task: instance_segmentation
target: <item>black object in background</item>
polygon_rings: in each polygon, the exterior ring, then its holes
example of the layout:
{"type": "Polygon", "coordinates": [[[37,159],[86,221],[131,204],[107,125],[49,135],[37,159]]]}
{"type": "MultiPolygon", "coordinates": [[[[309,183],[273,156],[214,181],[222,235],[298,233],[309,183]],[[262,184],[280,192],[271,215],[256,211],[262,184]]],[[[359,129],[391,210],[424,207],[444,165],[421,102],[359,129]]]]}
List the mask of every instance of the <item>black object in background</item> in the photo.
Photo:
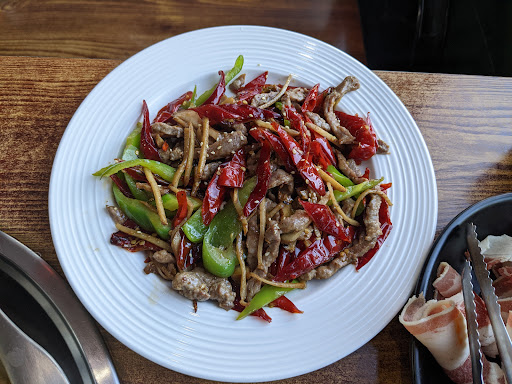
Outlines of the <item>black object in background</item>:
{"type": "Polygon", "coordinates": [[[489,75],[500,76],[512,76],[512,0],[358,0],[368,66],[372,69],[489,75]]]}

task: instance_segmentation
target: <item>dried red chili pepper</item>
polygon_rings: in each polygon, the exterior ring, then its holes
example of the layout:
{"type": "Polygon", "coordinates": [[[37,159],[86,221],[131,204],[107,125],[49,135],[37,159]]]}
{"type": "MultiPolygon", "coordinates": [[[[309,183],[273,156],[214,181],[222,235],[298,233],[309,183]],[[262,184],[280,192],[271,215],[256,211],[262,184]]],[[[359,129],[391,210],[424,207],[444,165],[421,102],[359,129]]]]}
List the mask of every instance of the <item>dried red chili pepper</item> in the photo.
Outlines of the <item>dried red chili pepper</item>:
{"type": "Polygon", "coordinates": [[[265,85],[268,75],[268,70],[255,78],[237,91],[237,99],[240,101],[246,100],[249,101],[256,95],[262,92],[263,86],[265,85]]]}
{"type": "Polygon", "coordinates": [[[315,166],[308,161],[306,156],[302,152],[297,142],[285,131],[276,123],[274,127],[277,131],[282,141],[297,169],[308,185],[319,194],[322,196],[326,194],[325,185],[318,172],[315,166]]]}
{"type": "Polygon", "coordinates": [[[323,106],[324,101],[326,96],[331,92],[332,88],[330,87],[326,89],[321,93],[317,96],[316,104],[314,109],[313,110],[314,114],[315,113],[321,112],[320,111],[323,106]]]}
{"type": "Polygon", "coordinates": [[[252,128],[249,132],[254,139],[261,143],[268,141],[280,159],[283,163],[287,171],[290,172],[297,170],[295,166],[291,160],[289,155],[286,149],[283,144],[277,136],[266,130],[261,128],[252,128]]]}
{"type": "Polygon", "coordinates": [[[245,152],[243,148],[240,148],[235,154],[232,159],[222,170],[219,178],[218,185],[226,187],[239,188],[243,186],[245,172],[246,162],[245,152]]]}
{"type": "Polygon", "coordinates": [[[190,109],[197,112],[201,118],[205,117],[209,119],[210,124],[214,125],[221,122],[234,121],[241,118],[238,114],[229,112],[221,106],[217,105],[213,105],[209,104],[210,105],[201,105],[200,107],[192,108],[190,109]]]}
{"type": "Polygon", "coordinates": [[[326,170],[328,166],[332,164],[329,160],[325,154],[323,149],[321,145],[318,141],[313,141],[310,146],[311,151],[310,155],[312,156],[313,160],[316,164],[318,164],[325,170],[326,170]]]}
{"type": "Polygon", "coordinates": [[[263,109],[249,105],[243,104],[224,104],[220,106],[220,107],[227,111],[237,115],[240,117],[235,118],[235,122],[246,122],[256,120],[260,120],[277,119],[281,117],[278,113],[268,109],[263,109]]]}
{"type": "Polygon", "coordinates": [[[143,100],[143,106],[142,110],[143,118],[143,123],[141,131],[141,137],[140,148],[145,158],[150,160],[161,161],[161,159],[157,149],[155,145],[154,140],[151,135],[151,126],[149,118],[149,112],[147,104],[145,100],[143,100]]]}
{"type": "Polygon", "coordinates": [[[318,93],[319,84],[316,84],[315,86],[311,88],[306,97],[301,107],[303,114],[307,111],[313,111],[317,105],[318,93]]]}
{"type": "Polygon", "coordinates": [[[220,80],[215,89],[212,93],[203,104],[218,104],[222,96],[225,92],[225,77],[224,72],[221,70],[218,72],[221,77],[220,80]]]}
{"type": "Polygon", "coordinates": [[[221,123],[240,122],[246,122],[259,119],[279,118],[280,115],[270,110],[262,109],[248,105],[229,104],[219,105],[213,105],[209,104],[194,108],[191,109],[195,111],[202,117],[207,117],[212,125],[221,123]]]}
{"type": "Polygon", "coordinates": [[[119,189],[126,197],[133,198],[133,194],[131,192],[127,184],[116,175],[118,174],[114,174],[110,176],[110,177],[117,186],[119,189]]]}
{"type": "Polygon", "coordinates": [[[190,258],[188,257],[192,249],[193,243],[190,242],[183,232],[180,231],[181,237],[180,245],[179,246],[179,251],[176,260],[179,271],[182,271],[186,269],[190,266],[190,258]]]}
{"type": "MultiPolygon", "coordinates": [[[[119,246],[125,250],[132,252],[137,252],[146,250],[158,251],[162,249],[158,246],[150,242],[144,241],[133,236],[127,234],[121,231],[117,231],[111,235],[110,242],[113,245],[119,246]]],[[[133,229],[140,230],[146,233],[148,232],[141,230],[134,221],[128,219],[123,222],[123,226],[133,229]]]]}
{"type": "Polygon", "coordinates": [[[181,222],[187,218],[188,208],[188,202],[186,192],[183,190],[181,190],[176,193],[176,195],[178,203],[178,208],[176,214],[173,219],[173,226],[175,227],[181,223],[181,222]]]}
{"type": "Polygon", "coordinates": [[[220,186],[219,187],[218,183],[220,172],[216,171],[207,188],[201,209],[202,218],[204,225],[208,226],[211,222],[219,210],[224,198],[226,187],[220,186]]]}
{"type": "Polygon", "coordinates": [[[311,139],[311,135],[310,131],[306,128],[303,116],[299,113],[292,107],[286,105],[284,108],[284,114],[287,119],[291,121],[291,127],[299,132],[301,136],[301,147],[304,152],[308,152],[309,150],[311,139]]]}
{"type": "Polygon", "coordinates": [[[381,225],[382,234],[378,238],[375,247],[359,258],[357,260],[356,270],[358,270],[368,263],[373,257],[380,248],[388,236],[392,229],[392,223],[390,217],[388,205],[383,199],[381,206],[379,210],[379,221],[381,225]]]}
{"type": "Polygon", "coordinates": [[[291,313],[303,313],[303,311],[299,310],[292,301],[287,298],[285,295],[279,297],[267,305],[270,307],[277,307],[281,309],[285,310],[291,313]]]}
{"type": "Polygon", "coordinates": [[[354,231],[352,226],[344,227],[338,222],[329,207],[323,204],[318,204],[300,200],[300,203],[318,228],[322,231],[334,236],[342,241],[351,243],[354,231]]]}
{"type": "Polygon", "coordinates": [[[179,108],[184,102],[190,100],[193,94],[190,90],[160,109],[160,110],[155,118],[152,122],[166,122],[172,118],[172,116],[179,108]]]}
{"type": "Polygon", "coordinates": [[[277,258],[271,265],[269,268],[269,273],[274,276],[280,273],[283,268],[293,260],[293,256],[291,252],[282,247],[281,247],[277,258]]]}
{"type": "Polygon", "coordinates": [[[340,111],[335,111],[335,114],[339,120],[341,125],[347,128],[354,137],[357,143],[351,146],[351,150],[347,157],[355,160],[358,165],[362,161],[370,159],[376,153],[378,146],[377,137],[370,120],[369,113],[366,120],[358,116],[350,115],[340,111]]]}
{"type": "Polygon", "coordinates": [[[319,143],[322,148],[322,150],[324,154],[328,160],[330,164],[334,165],[337,163],[336,160],[333,149],[327,139],[324,137],[315,132],[312,132],[313,138],[313,142],[315,142],[319,143]]]}
{"type": "Polygon", "coordinates": [[[335,238],[334,236],[329,235],[321,239],[318,239],[312,244],[298,255],[296,259],[283,268],[281,272],[274,277],[274,281],[280,282],[293,279],[316,268],[317,267],[329,261],[338,253],[343,249],[346,243],[335,238]]]}
{"type": "MultiPolygon", "coordinates": [[[[147,184],[147,179],[144,173],[143,172],[142,167],[138,166],[127,168],[121,170],[126,173],[130,176],[135,180],[137,181],[146,182],[147,184]]],[[[170,183],[169,182],[163,179],[157,174],[154,173],[153,175],[158,184],[163,185],[167,185],[170,183]]]]}
{"type": "Polygon", "coordinates": [[[259,205],[262,199],[265,197],[268,190],[271,174],[270,160],[271,146],[266,140],[261,149],[256,172],[257,174],[257,184],[249,196],[247,203],[245,204],[243,212],[246,217],[250,216],[259,205]]]}
{"type": "MultiPolygon", "coordinates": [[[[269,324],[272,320],[271,317],[265,312],[263,308],[261,308],[250,314],[250,316],[253,316],[261,318],[261,319],[267,321],[269,324]]],[[[234,301],[234,305],[232,309],[238,312],[241,312],[246,308],[240,304],[239,299],[240,298],[236,298],[234,301]]]]}

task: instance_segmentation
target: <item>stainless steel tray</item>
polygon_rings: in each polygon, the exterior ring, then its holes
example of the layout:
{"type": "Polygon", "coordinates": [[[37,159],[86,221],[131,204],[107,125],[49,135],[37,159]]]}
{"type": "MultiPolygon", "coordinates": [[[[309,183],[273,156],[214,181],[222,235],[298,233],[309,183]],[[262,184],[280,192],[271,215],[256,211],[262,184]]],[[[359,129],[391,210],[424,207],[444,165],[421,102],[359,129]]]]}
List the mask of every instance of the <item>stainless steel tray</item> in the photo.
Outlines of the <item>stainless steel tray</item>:
{"type": "Polygon", "coordinates": [[[0,306],[16,324],[55,358],[72,383],[93,383],[104,384],[119,383],[109,352],[92,318],[79,301],[66,281],[62,278],[39,256],[17,240],[0,231],[0,306]]]}

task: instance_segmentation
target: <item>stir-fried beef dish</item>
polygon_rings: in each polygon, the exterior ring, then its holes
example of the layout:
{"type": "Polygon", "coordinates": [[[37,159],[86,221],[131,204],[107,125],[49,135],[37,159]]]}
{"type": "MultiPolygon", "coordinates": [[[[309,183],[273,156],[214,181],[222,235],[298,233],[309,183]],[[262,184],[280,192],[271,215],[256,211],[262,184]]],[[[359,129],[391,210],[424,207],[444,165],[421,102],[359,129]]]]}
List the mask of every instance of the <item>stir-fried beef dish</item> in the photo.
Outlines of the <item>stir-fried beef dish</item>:
{"type": "Polygon", "coordinates": [[[369,116],[359,116],[343,112],[342,99],[361,87],[357,78],[349,76],[322,90],[319,83],[311,87],[294,85],[292,76],[272,84],[268,83],[268,71],[253,77],[241,73],[243,60],[241,55],[229,72],[219,71],[219,82],[198,97],[196,90],[187,92],[163,107],[151,121],[148,105],[143,100],[141,120],[126,140],[121,157],[94,175],[111,177],[116,205],[107,207],[118,230],[110,238],[111,243],[132,252],[145,251],[145,273],[153,273],[170,282],[171,288],[194,303],[209,300],[216,301],[221,308],[242,312],[238,318],[254,315],[270,321],[263,307],[279,307],[293,313],[301,312],[285,295],[288,291],[305,288],[308,280],[329,278],[349,263],[359,269],[373,257],[392,228],[387,191],[391,187],[362,164],[377,154],[388,154],[389,146],[377,136],[369,116]]]}

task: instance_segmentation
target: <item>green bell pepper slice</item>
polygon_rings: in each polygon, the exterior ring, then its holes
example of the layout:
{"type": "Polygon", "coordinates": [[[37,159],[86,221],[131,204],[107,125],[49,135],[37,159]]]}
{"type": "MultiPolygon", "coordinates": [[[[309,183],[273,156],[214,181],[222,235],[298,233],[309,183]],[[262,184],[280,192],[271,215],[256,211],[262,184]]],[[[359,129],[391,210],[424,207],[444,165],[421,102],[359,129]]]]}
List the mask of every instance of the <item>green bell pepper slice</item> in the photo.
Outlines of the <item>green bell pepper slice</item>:
{"type": "Polygon", "coordinates": [[[160,238],[167,240],[170,238],[169,231],[173,228],[169,225],[163,225],[157,213],[150,209],[145,203],[138,200],[126,197],[114,183],[113,188],[114,197],[118,206],[125,214],[129,218],[139,225],[143,229],[150,232],[156,232],[160,238]]]}
{"type": "MultiPolygon", "coordinates": [[[[232,69],[228,71],[225,75],[225,81],[226,87],[230,83],[241,70],[243,66],[244,60],[243,55],[239,55],[236,60],[234,65],[232,69]]],[[[216,83],[212,88],[206,91],[198,97],[195,101],[195,105],[198,106],[202,105],[214,91],[218,85],[216,83]]]]}
{"type": "Polygon", "coordinates": [[[351,179],[344,175],[336,168],[332,165],[327,166],[327,172],[331,174],[334,179],[343,186],[346,187],[353,186],[354,184],[351,179]]]}
{"type": "MultiPolygon", "coordinates": [[[[262,308],[278,298],[295,289],[296,288],[285,288],[268,285],[264,285],[261,289],[252,299],[247,307],[241,312],[237,318],[238,321],[248,316],[259,309],[262,308]]],[[[298,280],[293,280],[292,283],[298,283],[298,280]]]]}
{"type": "MultiPolygon", "coordinates": [[[[125,147],[123,150],[121,158],[125,161],[139,159],[140,147],[141,133],[142,123],[139,122],[134,129],[127,138],[126,141],[125,147]]],[[[145,191],[140,189],[136,187],[136,181],[129,175],[118,171],[118,175],[123,174],[126,182],[129,188],[133,195],[137,200],[148,201],[149,199],[148,195],[145,191]]]]}
{"type": "Polygon", "coordinates": [[[334,191],[334,196],[338,202],[344,200],[353,196],[358,195],[366,190],[374,187],[383,181],[384,177],[379,179],[369,180],[356,185],[346,187],[346,191],[342,192],[337,190],[334,191]]]}
{"type": "MultiPolygon", "coordinates": [[[[242,230],[242,224],[238,218],[238,214],[232,201],[230,201],[217,214],[213,219],[208,228],[203,240],[202,254],[203,264],[208,271],[213,274],[220,277],[228,277],[232,275],[237,263],[237,259],[233,244],[236,237],[242,230]]],[[[250,194],[256,185],[257,177],[253,177],[247,180],[239,191],[238,196],[241,205],[245,206],[250,194]]]]}
{"type": "MultiPolygon", "coordinates": [[[[179,206],[177,198],[175,194],[173,193],[169,193],[161,196],[164,208],[170,211],[174,211],[178,209],[179,206]]],[[[187,195],[188,203],[193,207],[194,211],[202,205],[202,201],[199,199],[194,197],[188,196],[187,195]]]]}
{"type": "Polygon", "coordinates": [[[121,172],[117,173],[120,174],[124,175],[124,181],[125,179],[127,185],[135,199],[144,201],[148,201],[149,197],[146,191],[139,189],[136,185],[136,181],[128,174],[121,172]]]}
{"type": "Polygon", "coordinates": [[[226,278],[231,276],[235,269],[237,263],[237,259],[233,243],[232,243],[226,248],[219,246],[215,246],[212,244],[213,240],[218,234],[217,229],[212,231],[208,230],[203,239],[202,256],[203,264],[206,270],[216,276],[226,278]]]}
{"type": "Polygon", "coordinates": [[[133,160],[139,158],[140,148],[141,133],[142,123],[137,123],[136,127],[130,134],[127,138],[126,141],[125,147],[122,154],[122,159],[126,161],[129,160],[133,160]]]}
{"type": "Polygon", "coordinates": [[[103,177],[107,177],[120,171],[123,169],[132,167],[137,166],[142,166],[147,168],[154,173],[159,175],[163,179],[171,183],[175,172],[174,168],[168,165],[154,160],[144,159],[134,159],[132,160],[125,161],[107,166],[92,174],[95,176],[103,177]]]}
{"type": "Polygon", "coordinates": [[[200,243],[203,239],[208,229],[208,226],[204,225],[202,219],[201,210],[197,210],[187,221],[182,227],[183,231],[189,240],[194,243],[200,243]]]}

